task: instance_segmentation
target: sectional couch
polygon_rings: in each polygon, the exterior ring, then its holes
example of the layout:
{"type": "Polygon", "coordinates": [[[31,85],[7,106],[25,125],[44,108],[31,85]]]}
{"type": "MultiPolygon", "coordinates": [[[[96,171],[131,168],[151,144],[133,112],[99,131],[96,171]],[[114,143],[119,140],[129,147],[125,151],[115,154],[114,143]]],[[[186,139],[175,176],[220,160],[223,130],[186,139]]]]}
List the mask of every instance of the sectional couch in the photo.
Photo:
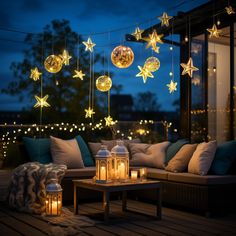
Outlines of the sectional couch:
{"type": "MultiPolygon", "coordinates": [[[[222,145],[225,152],[225,159],[230,159],[231,161],[230,167],[227,167],[227,172],[218,170],[219,175],[213,172],[211,167],[208,174],[202,175],[190,173],[186,171],[179,173],[171,172],[161,168],[144,166],[142,165],[136,165],[131,162],[131,168],[147,167],[147,174],[148,178],[159,180],[162,182],[162,197],[163,203],[171,206],[180,207],[203,213],[204,213],[208,216],[212,213],[218,213],[227,211],[236,210],[236,206],[235,202],[236,196],[236,158],[232,157],[232,151],[234,156],[236,154],[236,141],[230,141],[234,143],[229,148],[227,143],[222,145]]],[[[73,188],[72,179],[80,179],[91,178],[95,176],[95,167],[90,165],[82,168],[67,169],[66,173],[62,181],[63,195],[63,200],[66,202],[72,202],[73,198],[73,188]]],[[[145,190],[145,192],[139,191],[132,192],[130,196],[150,201],[155,201],[155,192],[145,190]]],[[[80,198],[86,200],[93,200],[99,196],[95,193],[91,191],[81,189],[80,194],[80,198]]],[[[27,153],[24,148],[24,145],[20,144],[20,149],[25,162],[30,159],[26,157],[27,153]]],[[[99,148],[99,144],[91,144],[89,145],[92,156],[96,153],[96,148],[99,148]]],[[[218,145],[215,156],[219,156],[219,152],[223,152],[218,145]]],[[[177,154],[181,147],[173,153],[177,154]]],[[[131,156],[133,151],[129,149],[131,156]]],[[[214,160],[211,166],[215,165],[214,160]]],[[[84,150],[80,151],[83,155],[84,150]]],[[[109,146],[110,143],[105,143],[109,146]]],[[[130,148],[128,143],[127,146],[130,148]]]]}

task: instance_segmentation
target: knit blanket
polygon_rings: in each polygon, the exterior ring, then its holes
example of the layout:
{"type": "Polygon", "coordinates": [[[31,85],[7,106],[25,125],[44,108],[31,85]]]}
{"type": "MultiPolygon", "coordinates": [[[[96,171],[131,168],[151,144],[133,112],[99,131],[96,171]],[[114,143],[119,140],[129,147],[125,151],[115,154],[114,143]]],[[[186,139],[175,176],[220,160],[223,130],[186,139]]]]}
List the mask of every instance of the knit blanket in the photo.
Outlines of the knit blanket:
{"type": "Polygon", "coordinates": [[[46,164],[41,164],[37,162],[30,162],[21,165],[14,169],[11,179],[9,189],[8,199],[8,203],[10,207],[20,211],[37,214],[41,214],[45,212],[45,203],[46,195],[45,186],[49,183],[51,179],[57,179],[59,184],[60,183],[65,174],[67,167],[64,165],[52,164],[54,163],[46,164]]]}

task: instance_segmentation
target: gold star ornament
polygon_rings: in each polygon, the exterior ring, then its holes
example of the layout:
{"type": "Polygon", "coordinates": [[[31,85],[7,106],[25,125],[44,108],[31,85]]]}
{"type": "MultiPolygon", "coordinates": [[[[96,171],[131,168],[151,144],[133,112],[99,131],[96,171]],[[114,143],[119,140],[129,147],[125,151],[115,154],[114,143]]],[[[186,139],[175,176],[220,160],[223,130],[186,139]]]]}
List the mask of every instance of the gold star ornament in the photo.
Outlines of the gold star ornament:
{"type": "Polygon", "coordinates": [[[37,102],[34,106],[35,108],[39,107],[43,108],[44,107],[50,107],[50,105],[47,101],[47,100],[49,96],[47,95],[46,95],[42,98],[37,96],[36,94],[35,96],[35,100],[36,98],[37,102]]]}
{"type": "Polygon", "coordinates": [[[108,116],[104,118],[106,123],[105,125],[108,126],[110,126],[114,124],[113,118],[109,115],[110,116],[108,116]]]}
{"type": "Polygon", "coordinates": [[[168,27],[169,25],[169,20],[173,18],[174,17],[168,16],[166,12],[163,12],[163,15],[160,17],[157,18],[161,20],[161,26],[165,26],[168,27]]]}
{"type": "Polygon", "coordinates": [[[153,74],[152,74],[148,68],[144,66],[145,67],[138,66],[138,69],[141,71],[135,76],[138,77],[143,77],[143,82],[146,83],[147,79],[147,77],[154,78],[153,74]]]}
{"type": "Polygon", "coordinates": [[[96,113],[93,111],[94,110],[89,107],[88,109],[85,109],[85,114],[86,112],[85,117],[86,118],[91,118],[93,115],[94,114],[96,113]]]}
{"type": "Polygon", "coordinates": [[[81,78],[79,79],[83,80],[83,77],[86,75],[81,71],[83,70],[77,71],[79,70],[74,70],[75,74],[74,73],[73,78],[81,78]]]}
{"type": "Polygon", "coordinates": [[[88,51],[93,52],[93,48],[96,44],[93,43],[90,37],[89,37],[87,41],[81,42],[86,46],[85,51],[86,51],[90,50],[88,51]]]}
{"type": "Polygon", "coordinates": [[[194,71],[198,71],[199,69],[193,65],[193,61],[191,57],[190,57],[187,63],[186,64],[184,63],[179,64],[181,65],[183,69],[182,74],[183,75],[188,74],[192,79],[193,73],[194,71]]]}
{"type": "Polygon", "coordinates": [[[69,65],[69,60],[72,58],[69,54],[67,50],[63,50],[63,53],[60,55],[59,55],[62,59],[63,64],[65,65],[69,65]]]}
{"type": "Polygon", "coordinates": [[[165,85],[168,87],[170,93],[174,93],[174,91],[177,91],[177,82],[174,82],[172,79],[169,84],[165,85]]]}
{"type": "Polygon", "coordinates": [[[155,52],[159,53],[159,46],[158,48],[157,43],[159,43],[163,44],[163,41],[160,39],[164,36],[162,35],[164,34],[158,35],[155,29],[152,34],[149,34],[149,37],[145,39],[147,42],[146,48],[152,47],[152,48],[155,52]]]}
{"type": "Polygon", "coordinates": [[[39,78],[42,73],[38,71],[38,69],[36,66],[33,70],[32,68],[31,71],[30,78],[34,80],[35,81],[39,80],[39,78]]]}
{"type": "Polygon", "coordinates": [[[233,7],[229,5],[228,7],[225,7],[226,11],[228,15],[235,14],[235,12],[233,8],[231,8],[233,7]]]}
{"type": "Polygon", "coordinates": [[[207,29],[208,32],[210,33],[209,38],[216,37],[214,38],[219,38],[220,36],[220,32],[221,34],[222,30],[218,30],[216,24],[213,24],[212,28],[211,29],[207,29]]]}
{"type": "Polygon", "coordinates": [[[144,31],[145,30],[141,30],[138,26],[135,30],[136,31],[132,34],[136,39],[137,41],[141,39],[142,39],[142,34],[144,31]]]}

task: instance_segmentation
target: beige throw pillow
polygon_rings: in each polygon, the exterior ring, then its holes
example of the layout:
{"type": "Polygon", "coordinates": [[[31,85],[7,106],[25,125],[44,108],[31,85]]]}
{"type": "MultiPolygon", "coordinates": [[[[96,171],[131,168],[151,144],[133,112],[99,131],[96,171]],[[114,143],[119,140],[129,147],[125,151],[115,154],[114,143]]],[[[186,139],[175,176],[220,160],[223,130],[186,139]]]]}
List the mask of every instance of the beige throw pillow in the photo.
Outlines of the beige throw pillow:
{"type": "Polygon", "coordinates": [[[168,171],[175,172],[182,172],[187,169],[188,165],[189,162],[193,154],[197,147],[197,144],[186,144],[181,147],[181,148],[176,154],[168,163],[168,165],[164,168],[168,171]]]}
{"type": "Polygon", "coordinates": [[[88,144],[94,158],[96,157],[97,153],[100,149],[102,144],[101,143],[89,142],[88,143],[88,144]]]}
{"type": "Polygon", "coordinates": [[[202,175],[207,175],[215,155],[216,150],[217,146],[217,142],[215,141],[211,141],[207,143],[205,142],[201,143],[197,146],[196,150],[193,155],[188,165],[188,172],[190,173],[202,175]]]}
{"type": "MultiPolygon", "coordinates": [[[[117,140],[101,140],[101,143],[104,145],[106,145],[108,150],[111,151],[112,148],[117,145],[117,140]]],[[[126,139],[125,140],[121,140],[123,141],[125,146],[128,148],[129,144],[132,143],[140,143],[140,139],[134,139],[130,140],[126,139]]]]}
{"type": "Polygon", "coordinates": [[[160,168],[163,169],[164,167],[164,162],[165,158],[166,150],[170,143],[170,142],[167,141],[159,143],[150,145],[151,144],[129,144],[132,156],[132,158],[130,161],[130,165],[139,166],[143,166],[160,168]]]}
{"type": "Polygon", "coordinates": [[[66,165],[68,169],[84,168],[84,165],[79,147],[77,142],[76,139],[66,140],[64,140],[50,136],[51,147],[51,151],[53,162],[53,163],[66,165]]]}

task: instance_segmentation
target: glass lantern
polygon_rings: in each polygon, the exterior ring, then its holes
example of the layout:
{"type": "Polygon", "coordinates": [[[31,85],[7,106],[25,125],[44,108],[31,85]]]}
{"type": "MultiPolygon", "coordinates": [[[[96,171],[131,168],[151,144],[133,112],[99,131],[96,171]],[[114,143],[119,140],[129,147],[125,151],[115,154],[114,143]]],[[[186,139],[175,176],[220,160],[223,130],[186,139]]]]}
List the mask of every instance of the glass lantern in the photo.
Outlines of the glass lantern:
{"type": "Polygon", "coordinates": [[[107,146],[103,145],[101,145],[101,149],[98,152],[96,156],[96,182],[99,183],[106,183],[111,182],[112,178],[113,169],[113,159],[110,152],[107,150],[107,146]]]}
{"type": "Polygon", "coordinates": [[[57,179],[52,179],[50,183],[46,186],[46,215],[51,216],[57,216],[61,215],[62,207],[62,189],[60,184],[58,184],[57,179]]]}
{"type": "Polygon", "coordinates": [[[123,141],[122,140],[118,140],[116,146],[112,148],[111,153],[115,163],[115,171],[116,179],[123,181],[128,180],[129,178],[129,154],[127,149],[125,146],[123,141]]]}

